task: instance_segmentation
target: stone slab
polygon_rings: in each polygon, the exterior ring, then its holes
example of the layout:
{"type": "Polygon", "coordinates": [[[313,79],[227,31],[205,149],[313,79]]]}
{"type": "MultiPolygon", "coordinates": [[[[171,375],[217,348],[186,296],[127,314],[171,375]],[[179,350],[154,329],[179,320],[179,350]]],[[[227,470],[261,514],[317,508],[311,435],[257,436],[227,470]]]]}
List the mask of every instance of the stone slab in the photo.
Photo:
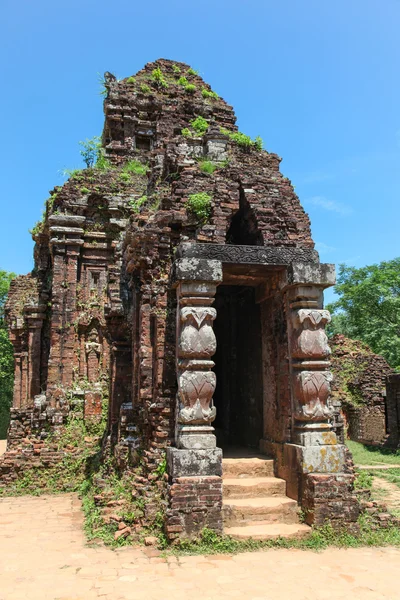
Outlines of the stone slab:
{"type": "Polygon", "coordinates": [[[168,474],[174,478],[180,477],[201,476],[222,476],[222,450],[219,448],[203,450],[191,449],[187,449],[167,448],[167,460],[168,474]]]}

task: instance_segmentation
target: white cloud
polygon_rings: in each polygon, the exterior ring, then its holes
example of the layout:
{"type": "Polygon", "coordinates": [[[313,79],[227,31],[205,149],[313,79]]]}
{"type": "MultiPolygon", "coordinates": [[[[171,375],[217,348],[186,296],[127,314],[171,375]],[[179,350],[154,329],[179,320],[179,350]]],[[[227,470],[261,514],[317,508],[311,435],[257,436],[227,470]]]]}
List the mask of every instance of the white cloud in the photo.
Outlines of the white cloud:
{"type": "Polygon", "coordinates": [[[307,204],[318,207],[331,212],[335,212],[343,216],[349,215],[353,213],[353,209],[350,207],[344,204],[330,200],[323,196],[315,196],[305,200],[305,204],[307,204]]]}

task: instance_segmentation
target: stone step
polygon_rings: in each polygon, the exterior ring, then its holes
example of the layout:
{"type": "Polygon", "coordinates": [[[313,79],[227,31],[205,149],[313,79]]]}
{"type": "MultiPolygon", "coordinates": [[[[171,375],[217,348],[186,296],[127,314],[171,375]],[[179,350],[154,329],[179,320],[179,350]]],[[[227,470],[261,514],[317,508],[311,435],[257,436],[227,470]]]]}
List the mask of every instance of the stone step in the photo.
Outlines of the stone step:
{"type": "Polygon", "coordinates": [[[248,458],[223,458],[222,463],[223,477],[232,478],[243,478],[274,477],[274,463],[273,459],[258,457],[250,457],[248,458]]]}
{"type": "Polygon", "coordinates": [[[275,477],[251,477],[243,478],[224,478],[223,483],[223,494],[225,498],[237,498],[235,499],[254,497],[281,496],[286,494],[286,481],[275,477]]]}
{"type": "Polygon", "coordinates": [[[255,521],[265,521],[269,523],[279,522],[289,524],[298,523],[298,506],[296,501],[284,496],[274,496],[272,497],[262,497],[238,499],[234,498],[228,498],[223,500],[223,519],[225,527],[232,527],[250,525],[255,521]]]}
{"type": "Polygon", "coordinates": [[[290,539],[305,537],[311,533],[311,528],[304,524],[295,523],[291,524],[281,523],[272,523],[261,521],[246,526],[238,527],[229,527],[224,529],[224,533],[238,540],[248,539],[259,540],[264,540],[281,538],[290,539]]]}

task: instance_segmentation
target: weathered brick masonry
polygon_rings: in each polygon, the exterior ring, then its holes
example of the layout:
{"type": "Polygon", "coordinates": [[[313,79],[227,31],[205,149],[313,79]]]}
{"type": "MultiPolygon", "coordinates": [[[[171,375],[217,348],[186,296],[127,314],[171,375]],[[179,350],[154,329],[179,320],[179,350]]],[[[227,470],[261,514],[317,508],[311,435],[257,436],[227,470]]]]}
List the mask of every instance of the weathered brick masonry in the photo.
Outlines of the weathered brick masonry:
{"type": "Polygon", "coordinates": [[[391,387],[396,380],[396,376],[393,370],[382,356],[374,354],[366,344],[360,341],[347,339],[342,335],[336,335],[330,341],[332,352],[332,371],[334,375],[332,390],[332,402],[337,402],[343,412],[347,427],[347,434],[350,439],[366,444],[394,446],[398,446],[398,411],[395,400],[395,394],[391,393],[391,387]]]}
{"type": "Polygon", "coordinates": [[[100,409],[101,390],[109,386],[108,441],[119,457],[141,447],[145,470],[154,471],[168,448],[169,505],[166,526],[170,539],[195,533],[205,526],[221,531],[222,451],[217,447],[213,421],[219,443],[258,447],[276,457],[276,472],[288,481],[288,493],[307,509],[308,522],[320,522],[324,517],[352,521],[359,511],[352,493],[352,474],[347,471],[344,447],[338,442],[331,426],[329,351],[324,328],[330,317],[322,305],[322,290],[334,283],[333,266],[321,264],[311,237],[309,221],[289,180],[279,172],[280,157],[234,135],[237,130],[233,109],[185,64],[161,60],[148,64],[133,77],[119,81],[106,73],[105,122],[102,140],[104,156],[111,168],[90,168],[73,175],[65,185],[52,191],[44,221],[35,234],[35,269],[31,275],[14,280],[6,309],[16,358],[14,409],[7,454],[0,465],[0,476],[8,477],[12,448],[22,455],[24,448],[46,438],[47,430],[61,427],[69,410],[70,390],[83,394],[87,418],[94,418],[100,409]],[[18,432],[19,411],[32,415],[22,438],[18,432]],[[192,203],[201,192],[204,211],[200,217],[192,203]],[[36,427],[32,411],[39,402],[42,426],[36,427]],[[149,167],[146,174],[137,172],[133,159],[149,167]],[[213,168],[203,169],[204,158],[213,168]]]}

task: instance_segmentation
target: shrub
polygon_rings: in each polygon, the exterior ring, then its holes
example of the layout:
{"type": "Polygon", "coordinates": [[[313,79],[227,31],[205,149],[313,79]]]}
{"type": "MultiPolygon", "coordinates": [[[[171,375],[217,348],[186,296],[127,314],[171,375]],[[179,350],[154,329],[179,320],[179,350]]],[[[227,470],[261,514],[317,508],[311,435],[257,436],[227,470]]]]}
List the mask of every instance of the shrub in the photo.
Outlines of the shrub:
{"type": "Polygon", "coordinates": [[[202,94],[203,98],[206,98],[219,99],[219,97],[217,93],[211,90],[207,90],[206,88],[202,88],[202,94]]]}
{"type": "Polygon", "coordinates": [[[152,79],[156,84],[159,88],[163,88],[164,89],[168,88],[168,85],[166,80],[160,68],[161,67],[158,67],[152,71],[152,79]]]}
{"type": "Polygon", "coordinates": [[[143,93],[148,93],[152,90],[151,89],[147,84],[141,84],[140,87],[140,91],[143,93]]]}
{"type": "Polygon", "coordinates": [[[198,116],[198,117],[190,122],[190,124],[194,131],[198,134],[203,135],[207,130],[209,126],[209,124],[207,120],[201,116],[198,116]]]}
{"type": "Polygon", "coordinates": [[[99,136],[95,136],[91,139],[87,139],[84,141],[80,141],[79,144],[82,148],[80,151],[83,160],[87,168],[91,168],[98,159],[101,146],[101,142],[99,136]]]}
{"type": "Polygon", "coordinates": [[[199,72],[191,68],[189,68],[187,72],[188,75],[197,75],[198,73],[199,72]]]}
{"type": "Polygon", "coordinates": [[[134,84],[135,82],[135,78],[132,76],[131,76],[127,78],[126,83],[130,84],[134,84]]]}
{"type": "Polygon", "coordinates": [[[199,222],[203,223],[207,222],[211,214],[211,205],[212,197],[204,191],[199,193],[189,195],[186,206],[188,213],[196,217],[199,222]]]}
{"type": "Polygon", "coordinates": [[[196,86],[192,84],[189,84],[185,86],[185,91],[188,93],[194,93],[196,89],[196,86]]]}

